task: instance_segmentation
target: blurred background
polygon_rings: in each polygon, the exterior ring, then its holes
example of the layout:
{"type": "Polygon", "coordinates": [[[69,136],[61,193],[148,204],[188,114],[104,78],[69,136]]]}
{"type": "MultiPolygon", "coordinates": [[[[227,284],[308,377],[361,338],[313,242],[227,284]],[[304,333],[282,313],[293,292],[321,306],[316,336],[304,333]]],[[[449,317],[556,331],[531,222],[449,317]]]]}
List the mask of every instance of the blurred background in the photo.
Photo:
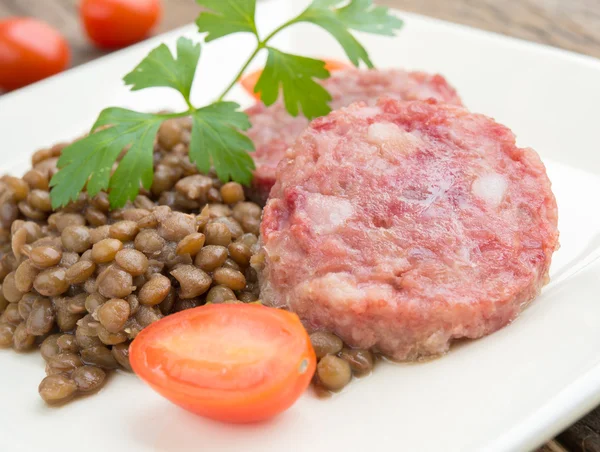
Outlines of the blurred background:
{"type": "MultiPolygon", "coordinates": [[[[45,77],[82,64],[151,36],[171,30],[194,21],[201,8],[192,0],[0,0],[0,94],[17,88],[45,77]],[[9,59],[15,54],[9,54],[14,48],[20,52],[18,64],[9,59]]],[[[380,4],[457,23],[463,24],[600,58],[600,0],[375,0],[380,4]]],[[[600,452],[600,408],[585,417],[539,450],[545,452],[573,451],[600,452]]],[[[263,4],[295,0],[258,0],[263,4]]]]}
{"type": "MultiPolygon", "coordinates": [[[[376,3],[463,24],[590,55],[600,58],[600,0],[380,0],[376,3]]],[[[201,8],[192,0],[120,0],[125,4],[130,4],[129,11],[119,10],[106,5],[120,2],[115,0],[0,0],[0,22],[15,16],[28,16],[36,18],[55,28],[67,41],[71,55],[69,66],[73,67],[101,56],[127,43],[107,49],[91,41],[84,22],[85,18],[93,15],[93,9],[102,8],[113,9],[112,14],[121,17],[121,21],[130,27],[140,27],[141,36],[165,32],[193,21],[201,8]],[[146,18],[142,21],[135,20],[136,11],[146,18]]],[[[294,0],[258,0],[264,4],[294,0]]]]}

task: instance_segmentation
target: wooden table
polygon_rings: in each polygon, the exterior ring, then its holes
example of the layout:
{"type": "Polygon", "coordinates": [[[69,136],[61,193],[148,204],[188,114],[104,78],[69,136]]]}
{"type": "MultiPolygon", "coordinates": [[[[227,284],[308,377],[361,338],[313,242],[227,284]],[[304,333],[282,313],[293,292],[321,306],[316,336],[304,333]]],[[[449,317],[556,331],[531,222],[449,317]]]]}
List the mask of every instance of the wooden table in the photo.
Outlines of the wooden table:
{"type": "MultiPolygon", "coordinates": [[[[476,27],[520,38],[547,44],[590,55],[600,58],[600,0],[390,0],[380,0],[380,3],[406,10],[476,27]]],[[[0,18],[17,15],[38,17],[59,28],[68,38],[72,46],[74,66],[99,57],[104,53],[91,46],[82,34],[77,14],[76,0],[2,0],[0,4],[0,18]]],[[[545,452],[583,451],[590,452],[600,452],[600,407],[559,435],[559,436],[541,449],[545,452]]],[[[200,10],[193,0],[165,0],[163,4],[168,4],[162,22],[155,32],[160,33],[191,22],[200,10]]]]}
{"type": "MultiPolygon", "coordinates": [[[[600,0],[375,0],[380,3],[410,11],[546,44],[588,54],[600,58],[600,0]]],[[[77,0],[0,0],[0,18],[15,15],[26,15],[38,17],[57,27],[67,36],[72,47],[74,66],[99,57],[104,53],[89,44],[82,33],[77,13],[77,0]]],[[[193,0],[165,0],[163,4],[168,4],[162,22],[155,32],[160,33],[193,21],[200,8],[193,0]]]]}

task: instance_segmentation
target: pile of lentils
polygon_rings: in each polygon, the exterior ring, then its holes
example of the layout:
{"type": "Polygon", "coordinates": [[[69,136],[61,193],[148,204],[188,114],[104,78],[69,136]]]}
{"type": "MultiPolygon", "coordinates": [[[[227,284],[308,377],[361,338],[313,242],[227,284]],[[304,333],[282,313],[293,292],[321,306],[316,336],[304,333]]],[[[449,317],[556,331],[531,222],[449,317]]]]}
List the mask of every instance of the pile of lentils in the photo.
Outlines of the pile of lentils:
{"type": "MultiPolygon", "coordinates": [[[[209,303],[255,302],[260,299],[257,274],[250,264],[251,257],[258,251],[258,237],[262,209],[258,204],[246,201],[243,187],[235,182],[222,183],[214,174],[200,174],[188,155],[191,123],[187,117],[165,121],[160,127],[154,149],[154,181],[149,191],[144,190],[123,208],[110,211],[108,196],[104,191],[91,198],[83,191],[78,200],[59,210],[52,210],[49,193],[49,181],[57,170],[56,163],[66,143],[37,151],[32,157],[32,168],[21,178],[6,176],[0,177],[0,348],[12,347],[17,353],[39,348],[46,365],[46,376],[39,386],[39,394],[49,405],[60,405],[79,395],[93,393],[103,387],[108,373],[116,369],[131,370],[128,346],[142,329],[167,315],[209,303]]],[[[340,339],[331,333],[315,332],[310,337],[319,360],[314,385],[322,393],[340,390],[356,375],[368,374],[374,365],[370,351],[346,348],[340,339]]]]}
{"type": "Polygon", "coordinates": [[[49,180],[56,171],[56,163],[64,144],[36,152],[32,158],[32,168],[21,178],[6,176],[0,177],[0,346],[22,352],[39,347],[46,364],[46,375],[39,387],[40,396],[49,404],[62,404],[77,395],[96,391],[104,385],[108,371],[119,368],[129,370],[129,344],[143,328],[167,315],[208,303],[251,302],[258,300],[259,292],[256,273],[248,263],[257,247],[261,209],[256,203],[246,202],[243,187],[235,182],[221,183],[214,174],[202,175],[187,157],[191,123],[185,118],[166,121],[160,128],[154,150],[154,180],[150,191],[143,191],[122,209],[110,210],[107,193],[101,193],[91,198],[84,192],[76,202],[56,211],[52,211],[49,194],[49,180]]]}

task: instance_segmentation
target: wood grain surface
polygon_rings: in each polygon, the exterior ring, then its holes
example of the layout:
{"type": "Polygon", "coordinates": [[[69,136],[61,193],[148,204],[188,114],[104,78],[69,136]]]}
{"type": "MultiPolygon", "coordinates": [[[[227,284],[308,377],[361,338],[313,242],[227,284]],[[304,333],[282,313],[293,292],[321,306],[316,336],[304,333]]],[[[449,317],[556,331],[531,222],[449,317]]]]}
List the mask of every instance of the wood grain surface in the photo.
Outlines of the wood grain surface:
{"type": "MultiPolygon", "coordinates": [[[[594,56],[600,58],[600,0],[379,0],[379,3],[409,11],[550,45],[594,56]]],[[[38,17],[57,27],[68,37],[73,53],[73,66],[86,62],[104,54],[89,44],[81,29],[77,14],[77,0],[0,0],[0,18],[17,15],[38,17]]],[[[166,7],[163,19],[155,32],[161,33],[193,21],[200,9],[193,0],[165,0],[166,7]]]]}
{"type": "MultiPolygon", "coordinates": [[[[380,0],[379,3],[405,10],[545,44],[554,46],[600,58],[600,0],[380,0]]],[[[77,0],[0,0],[0,19],[11,16],[35,16],[55,26],[69,39],[73,51],[72,67],[96,58],[106,53],[93,47],[85,38],[78,19],[77,0]]],[[[600,452],[600,407],[543,446],[539,452],[600,452]]],[[[165,15],[154,33],[161,33],[193,21],[200,9],[193,0],[165,0],[165,15]]]]}

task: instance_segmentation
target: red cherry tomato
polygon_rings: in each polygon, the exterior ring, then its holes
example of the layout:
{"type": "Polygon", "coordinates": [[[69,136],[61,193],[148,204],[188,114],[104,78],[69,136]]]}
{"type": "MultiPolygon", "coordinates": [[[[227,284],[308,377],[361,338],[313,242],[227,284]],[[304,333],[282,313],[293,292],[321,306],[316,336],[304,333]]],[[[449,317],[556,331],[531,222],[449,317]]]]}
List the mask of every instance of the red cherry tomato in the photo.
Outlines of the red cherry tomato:
{"type": "MultiPolygon", "coordinates": [[[[260,77],[262,73],[262,69],[259,69],[248,74],[244,76],[239,80],[242,86],[247,92],[258,100],[260,100],[260,93],[255,93],[254,88],[260,77]]],[[[325,63],[325,68],[331,72],[344,69],[351,67],[347,64],[339,61],[334,60],[324,59],[325,63]]]]}
{"type": "Polygon", "coordinates": [[[101,48],[120,48],[144,39],[160,18],[162,9],[160,0],[82,0],[80,4],[80,14],[86,31],[91,41],[101,48]]]}
{"type": "Polygon", "coordinates": [[[58,31],[45,23],[31,18],[11,18],[0,21],[0,88],[4,90],[11,90],[16,89],[63,71],[69,65],[70,53],[68,43],[58,31]]]}
{"type": "Polygon", "coordinates": [[[156,391],[174,403],[194,413],[224,422],[241,423],[260,421],[271,417],[290,407],[308,386],[316,368],[316,358],[307,333],[296,315],[286,311],[253,304],[214,304],[182,311],[154,323],[142,331],[130,346],[130,360],[133,370],[156,391]]]}

